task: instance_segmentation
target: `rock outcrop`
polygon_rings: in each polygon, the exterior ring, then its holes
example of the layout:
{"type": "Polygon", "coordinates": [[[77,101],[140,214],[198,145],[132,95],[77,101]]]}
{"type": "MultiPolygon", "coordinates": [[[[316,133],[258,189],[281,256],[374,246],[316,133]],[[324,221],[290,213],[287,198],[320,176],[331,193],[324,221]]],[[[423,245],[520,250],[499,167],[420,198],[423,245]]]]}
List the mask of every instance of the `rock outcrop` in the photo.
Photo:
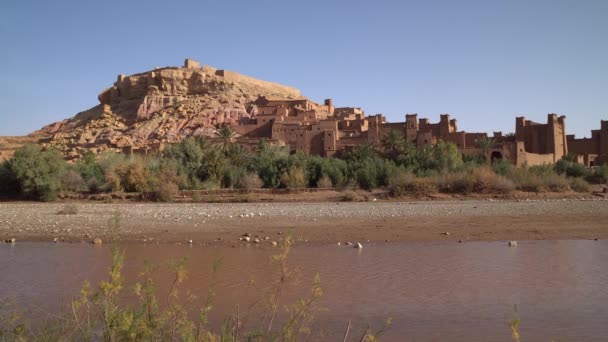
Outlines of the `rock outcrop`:
{"type": "Polygon", "coordinates": [[[63,152],[67,158],[75,159],[87,151],[98,153],[105,151],[144,150],[154,150],[166,143],[178,142],[188,136],[212,136],[219,125],[248,122],[256,116],[256,107],[250,104],[260,95],[294,99],[304,98],[297,89],[274,83],[259,80],[233,72],[217,69],[207,66],[200,67],[198,63],[192,60],[186,60],[184,67],[166,67],[128,76],[120,75],[114,85],[101,92],[98,97],[100,104],[71,118],[48,125],[30,135],[37,138],[44,146],[56,148],[63,152]]]}

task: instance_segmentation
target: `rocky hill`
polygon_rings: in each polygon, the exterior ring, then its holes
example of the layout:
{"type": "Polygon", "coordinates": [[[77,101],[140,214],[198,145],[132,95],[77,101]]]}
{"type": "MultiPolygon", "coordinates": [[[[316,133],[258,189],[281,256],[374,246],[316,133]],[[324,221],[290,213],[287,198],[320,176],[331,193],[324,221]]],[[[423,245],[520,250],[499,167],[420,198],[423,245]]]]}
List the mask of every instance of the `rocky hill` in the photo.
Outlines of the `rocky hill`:
{"type": "Polygon", "coordinates": [[[304,98],[297,89],[269,82],[259,80],[236,73],[207,66],[200,67],[198,62],[187,59],[182,67],[166,67],[128,76],[120,75],[112,87],[105,89],[98,97],[100,104],[65,120],[48,125],[30,135],[30,138],[37,138],[41,144],[57,148],[69,158],[77,158],[88,150],[97,153],[109,150],[120,151],[127,149],[140,150],[154,150],[164,143],[177,142],[188,136],[212,136],[219,125],[224,124],[249,121],[256,116],[256,107],[250,104],[260,95],[293,99],[304,98]]]}

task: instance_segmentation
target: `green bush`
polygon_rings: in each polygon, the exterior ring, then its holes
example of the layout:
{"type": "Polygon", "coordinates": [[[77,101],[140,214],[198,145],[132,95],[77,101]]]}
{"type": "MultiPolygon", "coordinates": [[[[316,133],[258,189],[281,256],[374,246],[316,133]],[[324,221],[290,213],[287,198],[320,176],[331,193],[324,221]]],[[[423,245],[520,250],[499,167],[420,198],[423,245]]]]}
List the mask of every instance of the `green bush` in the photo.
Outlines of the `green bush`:
{"type": "Polygon", "coordinates": [[[78,161],[75,165],[75,169],[80,175],[89,191],[94,192],[99,191],[99,185],[105,183],[104,170],[101,165],[97,162],[96,157],[92,152],[87,152],[82,159],[78,161]]]}
{"type": "Polygon", "coordinates": [[[554,174],[553,175],[549,175],[543,178],[544,187],[548,190],[554,192],[563,192],[568,190],[569,188],[569,183],[567,179],[563,176],[554,174]]]}
{"type": "Polygon", "coordinates": [[[569,185],[570,189],[576,192],[579,192],[583,193],[590,192],[591,188],[589,184],[584,179],[580,178],[570,178],[569,181],[569,185]]]}
{"type": "Polygon", "coordinates": [[[521,167],[524,169],[528,168],[527,169],[529,173],[539,176],[543,177],[546,176],[554,175],[556,173],[555,172],[552,165],[546,164],[542,164],[544,165],[537,165],[529,167],[521,167]]]}
{"type": "Polygon", "coordinates": [[[10,164],[12,172],[19,185],[19,189],[24,196],[37,200],[50,201],[55,199],[60,188],[62,176],[66,173],[67,164],[63,159],[60,153],[54,150],[49,150],[43,151],[39,145],[26,145],[17,150],[12,159],[10,164]]]}
{"type": "Polygon", "coordinates": [[[283,174],[281,178],[281,185],[288,189],[294,189],[303,188],[307,186],[307,182],[303,168],[297,167],[293,167],[285,172],[283,174]]]}
{"type": "Polygon", "coordinates": [[[509,173],[508,178],[516,184],[516,188],[523,191],[532,192],[541,192],[543,189],[543,182],[540,176],[532,172],[526,167],[522,167],[514,169],[509,173]]]}
{"type": "Polygon", "coordinates": [[[502,176],[506,176],[510,174],[514,168],[514,167],[513,163],[507,160],[502,159],[500,160],[495,160],[492,164],[492,170],[497,174],[502,176]]]}
{"type": "Polygon", "coordinates": [[[241,179],[242,179],[248,174],[245,168],[237,166],[227,166],[224,170],[221,183],[223,188],[239,188],[241,183],[241,179]]]}
{"type": "Polygon", "coordinates": [[[594,167],[592,171],[586,178],[587,181],[594,184],[604,184],[608,183],[608,164],[607,166],[606,164],[599,167],[594,167]]]}
{"type": "Polygon", "coordinates": [[[568,177],[584,177],[589,176],[590,172],[584,165],[569,161],[565,159],[561,159],[556,163],[554,167],[555,171],[559,174],[564,174],[568,177]]]}
{"type": "Polygon", "coordinates": [[[13,170],[12,160],[7,160],[0,163],[0,194],[11,195],[17,195],[20,191],[20,186],[19,181],[13,170]]]}
{"type": "Polygon", "coordinates": [[[538,166],[517,168],[512,171],[508,177],[510,179],[516,184],[517,189],[530,192],[540,192],[545,191],[560,192],[567,191],[569,187],[569,183],[565,176],[556,174],[550,165],[542,165],[538,166]]]}

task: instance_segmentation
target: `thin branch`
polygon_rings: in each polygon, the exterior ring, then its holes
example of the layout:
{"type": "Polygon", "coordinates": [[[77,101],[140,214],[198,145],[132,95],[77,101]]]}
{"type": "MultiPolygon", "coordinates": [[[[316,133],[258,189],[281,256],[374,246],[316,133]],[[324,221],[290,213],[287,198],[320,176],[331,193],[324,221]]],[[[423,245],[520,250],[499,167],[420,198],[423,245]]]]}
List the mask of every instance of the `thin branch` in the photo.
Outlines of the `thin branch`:
{"type": "Polygon", "coordinates": [[[360,342],[363,342],[365,338],[366,337],[368,332],[370,328],[369,323],[368,325],[362,336],[360,340],[360,342]]]}
{"type": "Polygon", "coordinates": [[[343,342],[346,342],[350,327],[351,323],[352,322],[348,321],[348,324],[344,335],[343,342]]]}

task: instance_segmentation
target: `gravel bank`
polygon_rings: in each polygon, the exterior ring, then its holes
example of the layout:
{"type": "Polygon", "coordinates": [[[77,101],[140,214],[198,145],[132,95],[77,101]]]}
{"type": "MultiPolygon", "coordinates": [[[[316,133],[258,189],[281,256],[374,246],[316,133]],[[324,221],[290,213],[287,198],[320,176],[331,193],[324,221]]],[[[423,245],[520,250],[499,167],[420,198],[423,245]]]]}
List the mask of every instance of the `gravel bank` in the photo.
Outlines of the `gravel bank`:
{"type": "Polygon", "coordinates": [[[103,204],[86,202],[69,204],[59,203],[0,203],[0,235],[3,239],[13,238],[34,241],[86,241],[96,237],[107,240],[121,240],[145,242],[178,242],[193,239],[195,243],[209,243],[213,241],[232,243],[245,233],[272,236],[291,231],[298,241],[329,242],[352,240],[370,241],[440,240],[470,240],[608,238],[608,201],[604,199],[588,200],[532,200],[514,201],[492,200],[412,202],[256,203],[222,204],[172,204],[138,203],[103,204]],[[76,214],[57,214],[68,206],[73,206],[76,214]]]}

